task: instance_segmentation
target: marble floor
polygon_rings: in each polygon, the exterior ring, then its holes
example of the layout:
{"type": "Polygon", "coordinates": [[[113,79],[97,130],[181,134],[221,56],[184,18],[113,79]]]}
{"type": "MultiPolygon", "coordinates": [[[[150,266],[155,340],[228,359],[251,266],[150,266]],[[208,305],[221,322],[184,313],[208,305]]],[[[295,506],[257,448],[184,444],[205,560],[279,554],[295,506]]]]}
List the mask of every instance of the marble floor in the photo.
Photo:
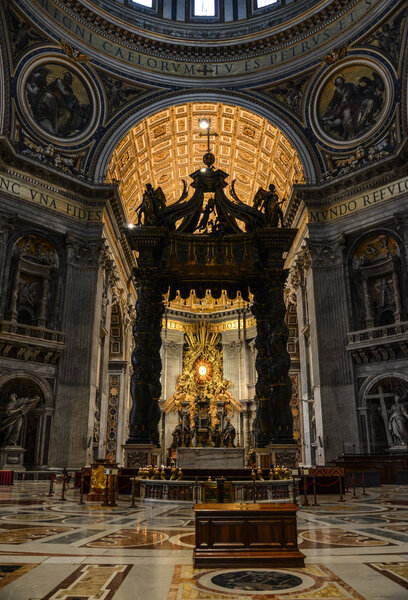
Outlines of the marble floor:
{"type": "Polygon", "coordinates": [[[324,599],[335,600],[408,600],[408,487],[385,486],[368,490],[368,495],[353,499],[349,492],[344,503],[337,502],[337,497],[319,496],[319,506],[302,507],[298,515],[299,547],[306,556],[306,568],[269,569],[209,569],[193,570],[192,565],[192,549],[194,542],[193,514],[190,506],[178,504],[138,504],[132,509],[128,497],[121,498],[117,507],[103,508],[96,504],[79,505],[76,490],[69,490],[66,502],[59,501],[59,491],[52,497],[48,497],[48,484],[40,482],[18,482],[12,487],[0,486],[0,600],[257,600],[261,597],[268,600],[324,599]]]}

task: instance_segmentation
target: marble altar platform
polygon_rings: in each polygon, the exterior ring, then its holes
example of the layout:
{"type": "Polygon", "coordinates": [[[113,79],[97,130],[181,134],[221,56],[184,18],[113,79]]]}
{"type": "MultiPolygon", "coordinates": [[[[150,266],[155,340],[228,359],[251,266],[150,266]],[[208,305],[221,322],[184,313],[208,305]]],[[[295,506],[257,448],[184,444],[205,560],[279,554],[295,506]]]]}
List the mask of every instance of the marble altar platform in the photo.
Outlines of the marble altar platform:
{"type": "Polygon", "coordinates": [[[245,467],[245,448],[215,448],[200,447],[196,448],[177,448],[176,463],[177,467],[184,469],[241,469],[245,467]]]}

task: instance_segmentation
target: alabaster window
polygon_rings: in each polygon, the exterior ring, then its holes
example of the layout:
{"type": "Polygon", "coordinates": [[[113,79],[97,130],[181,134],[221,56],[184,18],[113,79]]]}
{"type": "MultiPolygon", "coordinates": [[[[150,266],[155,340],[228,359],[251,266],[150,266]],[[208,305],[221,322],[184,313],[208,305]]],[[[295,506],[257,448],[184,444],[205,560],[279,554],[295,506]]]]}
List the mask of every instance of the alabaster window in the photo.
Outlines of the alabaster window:
{"type": "Polygon", "coordinates": [[[256,7],[257,9],[266,7],[277,3],[279,1],[277,0],[256,0],[256,7]]]}
{"type": "Polygon", "coordinates": [[[138,5],[145,6],[143,7],[153,8],[153,0],[131,0],[132,3],[138,5]]]}

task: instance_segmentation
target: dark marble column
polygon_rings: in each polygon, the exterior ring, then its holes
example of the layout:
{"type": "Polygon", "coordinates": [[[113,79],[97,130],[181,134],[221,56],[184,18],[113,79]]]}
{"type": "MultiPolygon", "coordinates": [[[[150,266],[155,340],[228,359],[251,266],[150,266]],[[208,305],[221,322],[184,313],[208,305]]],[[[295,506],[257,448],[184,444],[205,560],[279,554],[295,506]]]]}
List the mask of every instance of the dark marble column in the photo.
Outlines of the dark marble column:
{"type": "Polygon", "coordinates": [[[162,364],[160,355],[162,318],[164,311],[163,297],[160,291],[159,284],[150,271],[138,272],[136,285],[137,289],[136,317],[133,327],[133,334],[135,342],[135,347],[132,354],[132,361],[133,373],[131,379],[131,394],[133,403],[129,418],[130,432],[127,444],[147,444],[151,443],[159,445],[159,439],[158,424],[160,420],[161,413],[158,402],[161,394],[161,385],[160,380],[162,364]]]}
{"type": "Polygon", "coordinates": [[[254,299],[252,310],[257,322],[257,333],[255,344],[257,350],[256,367],[258,377],[256,385],[257,413],[256,417],[258,432],[257,447],[263,447],[270,443],[277,444],[293,444],[293,418],[290,407],[291,391],[291,382],[289,376],[290,358],[287,350],[288,330],[284,322],[285,312],[283,289],[286,277],[286,272],[276,272],[273,276],[267,277],[253,286],[254,299]]]}

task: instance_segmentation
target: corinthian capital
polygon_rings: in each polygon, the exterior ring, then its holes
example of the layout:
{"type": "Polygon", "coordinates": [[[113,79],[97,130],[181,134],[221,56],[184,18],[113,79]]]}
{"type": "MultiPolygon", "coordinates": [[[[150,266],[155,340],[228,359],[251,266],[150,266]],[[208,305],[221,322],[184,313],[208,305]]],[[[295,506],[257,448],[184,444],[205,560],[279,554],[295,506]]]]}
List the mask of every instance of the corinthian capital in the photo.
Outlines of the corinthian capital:
{"type": "Polygon", "coordinates": [[[99,266],[100,256],[103,245],[103,240],[83,241],[71,235],[67,235],[67,260],[68,264],[81,268],[96,268],[99,266]]]}
{"type": "Polygon", "coordinates": [[[296,293],[299,286],[302,282],[311,265],[311,255],[309,249],[305,243],[296,253],[289,269],[289,273],[285,287],[285,302],[286,306],[289,304],[296,304],[296,293]]]}
{"type": "Polygon", "coordinates": [[[329,268],[335,266],[343,265],[343,253],[345,246],[344,236],[341,236],[335,240],[328,240],[318,241],[307,239],[307,245],[310,251],[311,259],[312,268],[329,268]]]}

